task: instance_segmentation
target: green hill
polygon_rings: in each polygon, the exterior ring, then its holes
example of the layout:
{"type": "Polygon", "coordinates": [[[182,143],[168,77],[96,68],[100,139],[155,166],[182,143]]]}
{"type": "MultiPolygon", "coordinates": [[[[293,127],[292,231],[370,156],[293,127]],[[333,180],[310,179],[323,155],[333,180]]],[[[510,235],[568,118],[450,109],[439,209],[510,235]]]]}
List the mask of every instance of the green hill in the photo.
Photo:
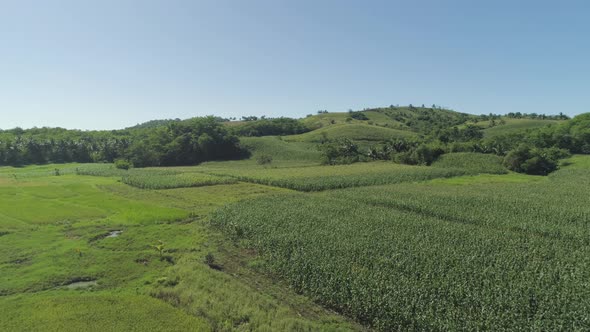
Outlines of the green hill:
{"type": "Polygon", "coordinates": [[[291,142],[320,142],[326,139],[332,139],[347,138],[359,141],[382,141],[394,138],[407,138],[416,136],[416,133],[405,130],[393,129],[372,125],[357,123],[352,124],[336,124],[325,127],[306,133],[297,135],[285,136],[284,139],[291,142]]]}
{"type": "Polygon", "coordinates": [[[325,113],[309,116],[301,121],[313,128],[320,128],[328,125],[339,124],[373,124],[394,129],[407,130],[426,133],[439,128],[447,128],[451,126],[460,125],[476,116],[450,110],[437,108],[409,107],[400,107],[390,106],[392,107],[367,109],[362,111],[356,112],[325,113]],[[355,117],[355,114],[361,116],[355,117]]]}
{"type": "Polygon", "coordinates": [[[398,121],[393,119],[384,113],[376,111],[365,111],[361,112],[367,116],[368,120],[359,120],[351,118],[349,112],[326,113],[309,116],[301,120],[305,124],[313,128],[319,128],[330,125],[337,124],[366,124],[370,122],[377,125],[400,129],[409,129],[409,127],[398,121]]]}

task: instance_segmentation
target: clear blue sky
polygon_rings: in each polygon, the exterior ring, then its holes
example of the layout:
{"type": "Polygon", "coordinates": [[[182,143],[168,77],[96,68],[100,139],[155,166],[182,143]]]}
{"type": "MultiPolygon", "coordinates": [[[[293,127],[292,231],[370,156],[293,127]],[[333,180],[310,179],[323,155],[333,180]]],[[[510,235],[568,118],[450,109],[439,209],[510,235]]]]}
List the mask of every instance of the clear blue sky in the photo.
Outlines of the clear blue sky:
{"type": "Polygon", "coordinates": [[[89,129],[116,129],[152,119],[181,118],[212,114],[223,116],[259,115],[301,117],[323,108],[333,112],[393,104],[437,104],[470,113],[503,113],[514,111],[572,115],[590,111],[590,1],[520,1],[516,0],[412,1],[281,0],[256,1],[96,0],[92,1],[0,0],[0,128],[43,126],[89,129]]]}

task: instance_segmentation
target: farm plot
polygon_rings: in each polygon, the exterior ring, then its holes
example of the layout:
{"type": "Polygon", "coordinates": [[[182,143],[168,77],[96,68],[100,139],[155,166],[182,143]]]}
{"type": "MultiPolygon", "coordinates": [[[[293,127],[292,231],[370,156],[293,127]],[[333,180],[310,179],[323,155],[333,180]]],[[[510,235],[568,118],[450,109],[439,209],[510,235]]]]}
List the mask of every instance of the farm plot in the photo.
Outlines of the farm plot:
{"type": "Polygon", "coordinates": [[[239,180],[303,191],[317,191],[352,187],[422,181],[437,178],[444,178],[467,174],[465,170],[453,168],[438,168],[401,165],[388,162],[373,162],[371,163],[358,163],[350,165],[326,166],[315,166],[295,168],[269,168],[225,169],[200,167],[201,171],[220,176],[229,176],[239,180]]]}
{"type": "Polygon", "coordinates": [[[379,330],[590,330],[590,288],[587,281],[590,277],[590,247],[589,243],[590,203],[587,193],[590,177],[589,170],[564,168],[545,181],[461,185],[447,184],[443,181],[348,189],[320,194],[301,193],[242,202],[219,210],[212,223],[244,246],[257,249],[263,260],[262,268],[275,276],[285,279],[297,290],[328,306],[379,330]]]}
{"type": "Polygon", "coordinates": [[[228,184],[237,183],[236,179],[200,173],[180,173],[156,171],[133,172],[132,171],[122,177],[122,182],[135,187],[143,189],[169,189],[174,188],[197,187],[224,184],[228,184]]]}

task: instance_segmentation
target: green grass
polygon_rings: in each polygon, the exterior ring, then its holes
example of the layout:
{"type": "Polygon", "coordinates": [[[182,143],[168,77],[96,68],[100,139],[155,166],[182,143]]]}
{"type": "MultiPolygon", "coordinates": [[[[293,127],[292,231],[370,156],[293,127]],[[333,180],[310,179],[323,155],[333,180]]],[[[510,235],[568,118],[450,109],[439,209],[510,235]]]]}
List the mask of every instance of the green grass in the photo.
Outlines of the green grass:
{"type": "Polygon", "coordinates": [[[380,330],[585,330],[590,328],[588,317],[590,310],[587,281],[590,277],[590,231],[587,226],[590,216],[590,206],[587,201],[587,189],[590,182],[588,169],[564,169],[539,181],[527,181],[520,175],[481,175],[475,178],[519,177],[518,181],[472,181],[458,185],[444,182],[458,179],[357,188],[314,194],[295,194],[260,198],[226,207],[216,212],[213,223],[237,242],[260,253],[260,268],[289,282],[293,288],[361,322],[380,330]]]}
{"type": "MultiPolygon", "coordinates": [[[[16,167],[0,166],[0,180],[3,178],[15,178],[19,179],[44,177],[54,175],[56,174],[56,170],[60,175],[75,174],[77,169],[82,168],[87,168],[96,167],[95,164],[66,163],[66,164],[32,165],[21,167],[16,167]]],[[[103,167],[102,165],[97,167],[103,167]]]]}
{"type": "Polygon", "coordinates": [[[446,168],[458,168],[467,170],[474,173],[504,174],[508,173],[507,169],[502,164],[502,158],[495,155],[490,154],[470,153],[466,152],[464,153],[451,153],[442,155],[432,165],[433,167],[446,168]]]}
{"type": "Polygon", "coordinates": [[[358,326],[315,305],[309,300],[281,287],[275,286],[253,273],[242,260],[248,255],[236,249],[208,227],[206,222],[211,212],[226,203],[277,193],[285,190],[246,183],[160,190],[143,190],[123,184],[114,176],[101,177],[72,175],[28,177],[26,172],[39,172],[33,168],[12,169],[7,174],[15,172],[23,177],[0,177],[0,308],[3,314],[0,324],[0,331],[38,330],[51,331],[110,330],[165,331],[208,330],[355,330],[358,326]],[[89,288],[67,289],[66,284],[80,280],[96,280],[96,285],[89,288]],[[204,263],[204,257],[212,252],[223,271],[212,269],[204,263]],[[165,243],[162,255],[153,247],[160,242],[165,243]],[[118,237],[106,237],[114,230],[122,231],[118,237]]]}
{"type": "Polygon", "coordinates": [[[0,323],[0,328],[4,331],[206,331],[211,329],[203,320],[180,311],[168,304],[149,297],[130,294],[111,294],[104,292],[97,293],[60,291],[50,293],[19,296],[8,298],[0,298],[0,306],[4,315],[0,323]]]}
{"type": "Polygon", "coordinates": [[[302,122],[314,128],[319,128],[337,124],[366,124],[370,121],[375,125],[397,129],[403,129],[401,130],[409,129],[406,125],[393,119],[385,113],[376,111],[365,111],[363,112],[369,120],[363,120],[349,119],[351,115],[347,112],[338,112],[323,114],[318,114],[302,119],[302,122]]]}
{"type": "Polygon", "coordinates": [[[291,136],[282,137],[268,136],[266,137],[243,137],[240,139],[241,145],[247,148],[252,153],[254,157],[259,154],[264,154],[272,156],[273,160],[273,164],[285,164],[286,161],[289,166],[307,164],[318,164],[321,159],[321,154],[316,144],[303,142],[287,142],[286,138],[291,136]]]}
{"type": "Polygon", "coordinates": [[[451,177],[466,174],[464,170],[416,166],[401,165],[390,162],[374,162],[370,163],[357,163],[349,165],[325,166],[316,166],[293,168],[273,168],[269,169],[259,168],[228,168],[224,169],[201,167],[201,171],[217,175],[234,177],[238,180],[286,188],[302,191],[314,191],[395,183],[422,181],[437,178],[451,177]]]}
{"type": "Polygon", "coordinates": [[[590,169],[590,157],[589,157],[585,155],[575,155],[571,157],[564,160],[562,160],[560,167],[570,169],[590,169]]]}
{"type": "Polygon", "coordinates": [[[417,135],[410,131],[386,128],[373,125],[361,124],[336,124],[334,125],[330,125],[304,134],[294,135],[284,137],[284,140],[296,142],[319,142],[326,138],[329,139],[333,139],[348,138],[352,140],[365,141],[383,141],[398,138],[407,138],[414,137],[417,135]]]}
{"type": "Polygon", "coordinates": [[[76,168],[75,173],[79,175],[99,176],[108,177],[121,177],[127,174],[130,170],[118,169],[112,164],[108,164],[89,164],[81,166],[76,168]]]}
{"type": "MultiPolygon", "coordinates": [[[[544,127],[553,124],[560,123],[563,121],[555,120],[525,119],[516,119],[504,118],[505,122],[504,126],[499,124],[488,129],[489,121],[479,122],[474,125],[476,125],[486,129],[483,130],[484,136],[488,137],[501,135],[513,133],[521,132],[528,129],[532,129],[544,127]]],[[[500,122],[497,119],[496,123],[500,122]]]]}

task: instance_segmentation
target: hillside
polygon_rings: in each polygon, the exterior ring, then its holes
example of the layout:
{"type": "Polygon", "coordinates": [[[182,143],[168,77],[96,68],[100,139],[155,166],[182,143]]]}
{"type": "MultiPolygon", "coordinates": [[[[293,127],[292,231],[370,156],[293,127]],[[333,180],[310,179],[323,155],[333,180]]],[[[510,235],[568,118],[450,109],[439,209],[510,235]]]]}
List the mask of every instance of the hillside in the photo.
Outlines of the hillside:
{"type": "Polygon", "coordinates": [[[385,127],[380,127],[376,125],[371,125],[360,123],[354,123],[348,124],[340,124],[328,125],[304,134],[287,136],[283,139],[287,141],[296,142],[309,142],[318,143],[326,140],[331,140],[343,138],[347,138],[358,141],[383,141],[398,138],[408,138],[418,136],[413,132],[408,130],[392,129],[385,127]]]}
{"type": "Polygon", "coordinates": [[[483,129],[484,136],[495,136],[513,133],[515,133],[529,129],[533,129],[545,127],[549,125],[557,124],[565,122],[562,120],[552,120],[530,119],[516,119],[512,118],[502,117],[501,120],[495,120],[494,126],[490,126],[490,121],[480,121],[474,124],[475,125],[483,129]]]}
{"type": "Polygon", "coordinates": [[[413,107],[403,107],[391,106],[387,108],[379,108],[367,109],[355,112],[325,113],[309,116],[301,120],[306,124],[313,128],[320,128],[327,125],[333,124],[358,123],[373,124],[395,129],[408,130],[419,132],[429,132],[437,128],[444,128],[465,123],[466,121],[476,116],[450,110],[437,108],[413,107]],[[361,115],[357,117],[354,115],[361,115]]]}
{"type": "Polygon", "coordinates": [[[245,137],[241,139],[241,144],[252,153],[253,159],[254,159],[259,155],[268,155],[272,157],[273,167],[283,163],[288,165],[301,164],[319,164],[321,159],[321,154],[316,145],[308,142],[287,142],[286,140],[279,137],[271,136],[265,137],[245,137]]]}

